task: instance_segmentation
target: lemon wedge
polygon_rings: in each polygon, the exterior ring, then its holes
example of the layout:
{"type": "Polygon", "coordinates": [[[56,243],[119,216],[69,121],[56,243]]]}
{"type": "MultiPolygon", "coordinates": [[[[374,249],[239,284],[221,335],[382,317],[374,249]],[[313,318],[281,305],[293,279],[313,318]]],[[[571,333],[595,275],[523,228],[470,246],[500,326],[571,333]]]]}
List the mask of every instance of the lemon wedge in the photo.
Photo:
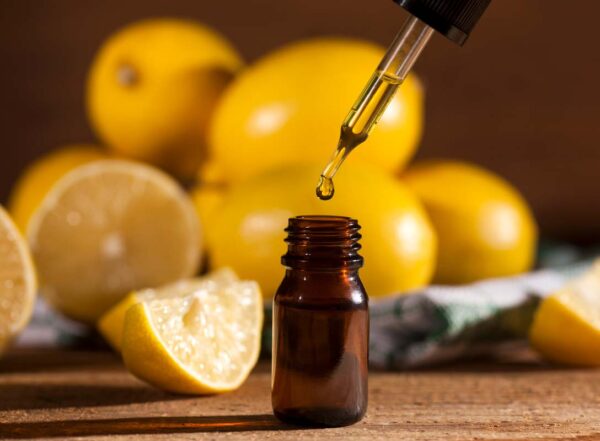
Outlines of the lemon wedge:
{"type": "Polygon", "coordinates": [[[65,175],[51,188],[29,222],[27,236],[39,274],[40,292],[54,307],[74,319],[93,324],[103,313],[133,290],[160,285],[194,275],[199,265],[200,251],[198,247],[200,231],[193,205],[184,191],[172,178],[155,168],[135,162],[120,160],[100,160],[76,168],[65,175]]]}
{"type": "Polygon", "coordinates": [[[202,394],[231,391],[239,387],[247,377],[258,360],[263,319],[262,297],[257,283],[245,281],[232,281],[221,283],[199,279],[192,279],[162,288],[153,293],[147,291],[142,295],[148,299],[135,304],[129,308],[125,316],[122,337],[122,354],[126,367],[137,377],[157,387],[168,391],[187,394],[202,394]]]}
{"type": "Polygon", "coordinates": [[[594,265],[592,269],[572,282],[562,290],[543,300],[535,316],[529,335],[532,346],[548,360],[568,365],[589,366],[600,366],[600,261],[594,265]]]}
{"type": "Polygon", "coordinates": [[[34,266],[27,246],[16,226],[4,209],[0,206],[0,354],[10,342],[27,324],[31,316],[36,296],[36,280],[34,266]]]}
{"type": "MultiPolygon", "coordinates": [[[[97,323],[97,328],[110,345],[117,351],[121,351],[121,340],[126,311],[132,306],[140,302],[163,298],[175,297],[187,294],[190,290],[192,285],[188,280],[183,282],[179,282],[155,289],[147,289],[133,292],[128,295],[104,314],[97,323]]],[[[194,289],[213,288],[230,284],[238,280],[237,276],[232,269],[226,267],[214,271],[206,276],[197,279],[194,283],[194,289]]]]}

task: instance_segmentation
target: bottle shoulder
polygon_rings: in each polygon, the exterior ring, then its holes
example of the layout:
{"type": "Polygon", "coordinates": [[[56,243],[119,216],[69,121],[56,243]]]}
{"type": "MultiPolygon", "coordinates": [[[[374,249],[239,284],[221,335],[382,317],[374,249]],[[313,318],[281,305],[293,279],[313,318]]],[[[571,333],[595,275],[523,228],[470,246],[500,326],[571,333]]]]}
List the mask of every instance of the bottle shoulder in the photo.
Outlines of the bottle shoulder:
{"type": "Polygon", "coordinates": [[[340,277],[336,276],[330,277],[296,277],[288,274],[283,280],[275,296],[275,303],[284,303],[290,305],[296,304],[309,305],[337,305],[337,307],[355,307],[363,305],[368,306],[368,297],[364,287],[358,276],[352,277],[340,277]]]}

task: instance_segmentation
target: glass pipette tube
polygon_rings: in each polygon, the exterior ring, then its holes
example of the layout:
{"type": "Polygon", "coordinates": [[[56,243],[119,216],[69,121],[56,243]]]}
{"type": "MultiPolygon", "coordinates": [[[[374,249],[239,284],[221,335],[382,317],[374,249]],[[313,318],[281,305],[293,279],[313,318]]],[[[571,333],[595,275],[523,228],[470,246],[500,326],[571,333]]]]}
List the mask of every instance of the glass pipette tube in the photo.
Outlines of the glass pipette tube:
{"type": "Polygon", "coordinates": [[[341,165],[351,151],[366,140],[372,128],[376,124],[400,86],[408,74],[433,33],[433,29],[415,17],[410,17],[397,35],[375,71],[343,122],[338,145],[330,161],[322,172],[316,192],[320,199],[326,200],[332,198],[334,191],[333,178],[341,165]]]}

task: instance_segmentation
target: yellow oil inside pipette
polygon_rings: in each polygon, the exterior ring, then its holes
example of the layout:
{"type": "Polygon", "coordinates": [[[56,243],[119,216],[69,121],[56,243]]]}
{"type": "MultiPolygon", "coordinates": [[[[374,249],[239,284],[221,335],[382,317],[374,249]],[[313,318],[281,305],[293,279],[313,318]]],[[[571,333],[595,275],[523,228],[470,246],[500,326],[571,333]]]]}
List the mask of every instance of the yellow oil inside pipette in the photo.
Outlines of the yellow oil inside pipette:
{"type": "Polygon", "coordinates": [[[376,71],[342,124],[339,142],[332,158],[323,171],[316,190],[318,197],[323,200],[332,199],[334,192],[333,178],[341,165],[351,151],[366,140],[373,126],[377,123],[402,81],[401,79],[376,71]]]}
{"type": "Polygon", "coordinates": [[[331,199],[334,194],[334,188],[333,179],[341,165],[352,150],[367,140],[369,133],[381,117],[399,87],[402,83],[433,32],[426,24],[412,17],[407,22],[390,47],[376,70],[352,107],[342,124],[338,145],[331,159],[322,172],[316,190],[317,196],[323,200],[331,199]]]}

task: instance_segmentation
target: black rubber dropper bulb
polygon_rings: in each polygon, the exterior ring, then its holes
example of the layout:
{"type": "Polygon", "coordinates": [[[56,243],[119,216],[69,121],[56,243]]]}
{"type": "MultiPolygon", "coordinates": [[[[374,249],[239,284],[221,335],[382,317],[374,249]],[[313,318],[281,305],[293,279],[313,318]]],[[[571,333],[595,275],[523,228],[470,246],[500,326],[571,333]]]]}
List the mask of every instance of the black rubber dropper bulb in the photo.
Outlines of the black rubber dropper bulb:
{"type": "Polygon", "coordinates": [[[454,42],[460,45],[464,44],[473,29],[489,5],[492,0],[394,0],[394,2],[400,5],[411,14],[454,42]]]}

